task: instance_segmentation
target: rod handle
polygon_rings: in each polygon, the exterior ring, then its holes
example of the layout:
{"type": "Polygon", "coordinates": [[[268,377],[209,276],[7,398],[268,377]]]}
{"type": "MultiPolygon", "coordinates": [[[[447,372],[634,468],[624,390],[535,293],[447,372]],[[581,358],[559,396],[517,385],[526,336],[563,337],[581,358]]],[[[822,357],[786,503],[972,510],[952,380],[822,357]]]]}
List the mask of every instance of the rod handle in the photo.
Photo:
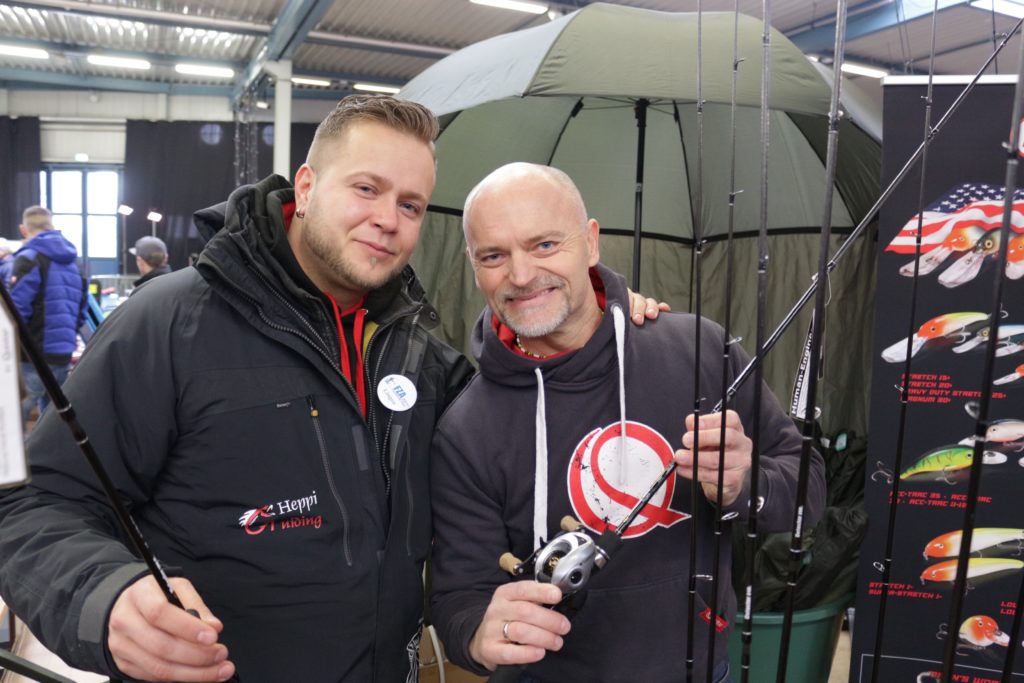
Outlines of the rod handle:
{"type": "Polygon", "coordinates": [[[498,564],[501,569],[514,576],[518,575],[516,568],[523,563],[519,558],[515,557],[511,552],[506,552],[500,556],[498,564]]]}

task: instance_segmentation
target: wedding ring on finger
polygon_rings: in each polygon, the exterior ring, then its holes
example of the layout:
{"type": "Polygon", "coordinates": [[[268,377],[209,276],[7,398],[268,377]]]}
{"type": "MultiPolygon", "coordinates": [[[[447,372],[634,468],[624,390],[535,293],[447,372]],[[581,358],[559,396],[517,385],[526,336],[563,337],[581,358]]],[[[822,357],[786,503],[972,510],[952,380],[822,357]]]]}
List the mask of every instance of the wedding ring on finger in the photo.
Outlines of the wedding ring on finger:
{"type": "Polygon", "coordinates": [[[507,641],[512,642],[509,635],[509,631],[510,621],[504,622],[501,630],[503,638],[507,641]]]}

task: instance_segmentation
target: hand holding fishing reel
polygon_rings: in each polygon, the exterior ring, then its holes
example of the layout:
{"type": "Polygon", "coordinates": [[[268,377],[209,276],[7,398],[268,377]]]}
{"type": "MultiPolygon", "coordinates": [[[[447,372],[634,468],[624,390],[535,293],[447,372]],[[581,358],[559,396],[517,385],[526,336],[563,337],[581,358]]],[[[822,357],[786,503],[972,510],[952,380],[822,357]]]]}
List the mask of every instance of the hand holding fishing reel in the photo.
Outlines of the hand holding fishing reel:
{"type": "MultiPolygon", "coordinates": [[[[562,531],[543,546],[534,551],[526,560],[521,560],[508,551],[499,558],[499,566],[514,577],[521,577],[532,571],[537,582],[554,584],[562,593],[562,600],[550,608],[571,619],[582,606],[586,598],[586,588],[593,573],[605,566],[621,542],[622,529],[607,530],[596,540],[581,530],[581,523],[567,515],[561,522],[562,531]]],[[[517,680],[525,665],[504,665],[498,667],[489,679],[490,683],[512,683],[517,680]]],[[[507,621],[504,632],[507,639],[507,621]]]]}
{"type": "Polygon", "coordinates": [[[603,568],[610,557],[609,549],[600,545],[604,535],[597,541],[580,530],[580,522],[567,515],[561,522],[562,532],[545,545],[537,549],[523,562],[510,553],[502,554],[498,565],[515,577],[522,577],[531,566],[536,580],[542,583],[551,583],[560,589],[565,599],[584,589],[594,571],[603,568]]]}

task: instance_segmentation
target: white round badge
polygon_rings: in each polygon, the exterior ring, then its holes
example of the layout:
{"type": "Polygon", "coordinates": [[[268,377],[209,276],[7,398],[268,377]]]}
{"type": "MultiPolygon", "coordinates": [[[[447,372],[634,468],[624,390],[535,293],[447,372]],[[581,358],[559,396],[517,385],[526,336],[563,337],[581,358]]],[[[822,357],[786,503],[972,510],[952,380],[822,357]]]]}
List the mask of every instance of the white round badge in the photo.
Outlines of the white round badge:
{"type": "Polygon", "coordinates": [[[415,385],[407,377],[393,373],[383,378],[377,386],[377,395],[381,402],[390,410],[400,412],[408,410],[415,405],[417,398],[417,391],[415,385]]]}

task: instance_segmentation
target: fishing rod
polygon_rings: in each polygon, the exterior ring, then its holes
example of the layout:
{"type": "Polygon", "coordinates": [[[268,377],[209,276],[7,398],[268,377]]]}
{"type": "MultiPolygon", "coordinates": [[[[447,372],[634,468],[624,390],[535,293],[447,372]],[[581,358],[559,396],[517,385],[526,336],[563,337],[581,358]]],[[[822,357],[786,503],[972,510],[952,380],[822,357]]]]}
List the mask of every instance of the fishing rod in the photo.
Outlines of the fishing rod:
{"type": "MultiPolygon", "coordinates": [[[[727,221],[725,307],[723,324],[722,377],[721,385],[723,397],[729,386],[728,367],[732,346],[736,341],[731,336],[731,313],[734,267],[735,208],[738,191],[736,187],[736,140],[737,84],[739,67],[743,60],[739,55],[739,0],[734,1],[733,48],[733,59],[731,79],[730,118],[730,178],[727,221]]],[[[753,592],[754,572],[753,568],[757,534],[758,509],[755,505],[749,507],[747,529],[744,546],[745,589],[743,614],[744,620],[741,632],[741,683],[749,683],[752,633],[753,592]]],[[[760,415],[758,411],[755,415],[755,432],[752,436],[752,455],[750,500],[757,500],[759,485],[759,429],[760,415]]],[[[724,468],[725,420],[720,426],[719,472],[724,468]]],[[[715,522],[720,527],[725,518],[720,514],[715,522]]],[[[720,491],[724,484],[720,474],[718,485],[720,491]]],[[[725,402],[723,409],[727,409],[729,404],[725,402]]]]}
{"type": "MultiPolygon", "coordinates": [[[[781,635],[776,679],[777,683],[785,683],[790,641],[792,632],[796,582],[803,554],[804,517],[813,448],[817,387],[825,321],[826,287],[819,287],[816,293],[815,305],[812,317],[808,364],[806,376],[807,386],[795,504],[786,581],[785,608],[781,635]]],[[[845,44],[846,0],[839,0],[837,5],[832,88],[829,115],[828,138],[826,157],[825,193],[821,227],[817,282],[824,282],[827,276],[827,266],[832,227],[832,214],[835,178],[837,165],[841,86],[845,44]]]]}
{"type": "MultiPolygon", "coordinates": [[[[698,450],[701,407],[701,395],[700,382],[702,298],[701,294],[703,249],[703,61],[702,29],[703,25],[703,0],[698,0],[697,13],[697,116],[698,139],[697,152],[697,187],[693,220],[694,240],[693,263],[691,270],[693,281],[694,303],[692,307],[695,318],[693,404],[693,451],[695,455],[691,469],[690,493],[692,504],[690,530],[688,591],[687,596],[687,619],[685,659],[686,683],[692,683],[693,679],[696,622],[698,542],[699,512],[696,502],[700,494],[698,450]]],[[[708,683],[712,672],[710,664],[713,660],[715,613],[713,606],[709,623],[710,642],[708,648],[708,683]]]]}
{"type": "MultiPolygon", "coordinates": [[[[144,562],[169,603],[198,618],[198,612],[193,609],[186,609],[170,583],[169,579],[158,559],[154,555],[136,523],[120,498],[116,488],[78,419],[73,407],[55,377],[26,323],[19,314],[7,287],[0,286],[0,296],[11,318],[15,323],[22,347],[36,371],[54,408],[67,426],[89,465],[97,477],[108,501],[136,553],[144,562]]],[[[229,681],[239,683],[237,672],[229,681]]]]}
{"type": "MultiPolygon", "coordinates": [[[[982,464],[987,439],[995,357],[999,339],[999,313],[1002,309],[1003,295],[1015,190],[1017,186],[1022,102],[1024,89],[1024,41],[1021,42],[1011,119],[1009,144],[1005,145],[1007,156],[1004,186],[1003,214],[1000,231],[1001,237],[993,286],[991,310],[993,314],[989,323],[981,390],[976,420],[973,449],[962,535],[948,624],[960,624],[964,595],[966,590],[968,561],[970,557],[981,477],[982,464]]],[[[950,637],[945,649],[942,670],[942,682],[948,683],[952,680],[957,639],[950,637]]],[[[1006,667],[1003,672],[1002,681],[1010,681],[1012,659],[1008,654],[1006,667]]],[[[1009,649],[1015,648],[1018,633],[1014,633],[1009,649]]],[[[1016,612],[1020,612],[1022,604],[1018,601],[1016,612]]]]}
{"type": "MultiPolygon", "coordinates": [[[[923,146],[921,152],[921,165],[917,209],[918,216],[911,290],[907,340],[899,398],[900,408],[894,466],[895,474],[901,472],[909,404],[909,392],[918,297],[919,272],[922,243],[928,149],[931,137],[931,124],[938,4],[937,0],[933,4],[928,82],[925,100],[923,146]]],[[[884,556],[882,566],[881,591],[872,661],[871,683],[878,683],[881,666],[881,656],[895,535],[895,531],[901,480],[899,476],[893,476],[888,517],[884,556]]]]}
{"type": "MultiPolygon", "coordinates": [[[[725,396],[713,412],[719,412],[725,401],[732,399],[738,390],[794,321],[799,313],[816,291],[819,283],[815,278],[765,342],[757,347],[758,351],[736,377],[725,396]]],[[[827,269],[830,274],[859,237],[866,229],[881,207],[890,197],[916,164],[922,153],[926,143],[922,142],[888,185],[839,247],[827,265],[827,269]]],[[[931,130],[930,138],[934,138],[941,130],[978,83],[982,75],[988,68],[999,53],[1019,30],[1024,22],[1022,17],[1004,37],[997,50],[990,55],[931,130]]]]}

